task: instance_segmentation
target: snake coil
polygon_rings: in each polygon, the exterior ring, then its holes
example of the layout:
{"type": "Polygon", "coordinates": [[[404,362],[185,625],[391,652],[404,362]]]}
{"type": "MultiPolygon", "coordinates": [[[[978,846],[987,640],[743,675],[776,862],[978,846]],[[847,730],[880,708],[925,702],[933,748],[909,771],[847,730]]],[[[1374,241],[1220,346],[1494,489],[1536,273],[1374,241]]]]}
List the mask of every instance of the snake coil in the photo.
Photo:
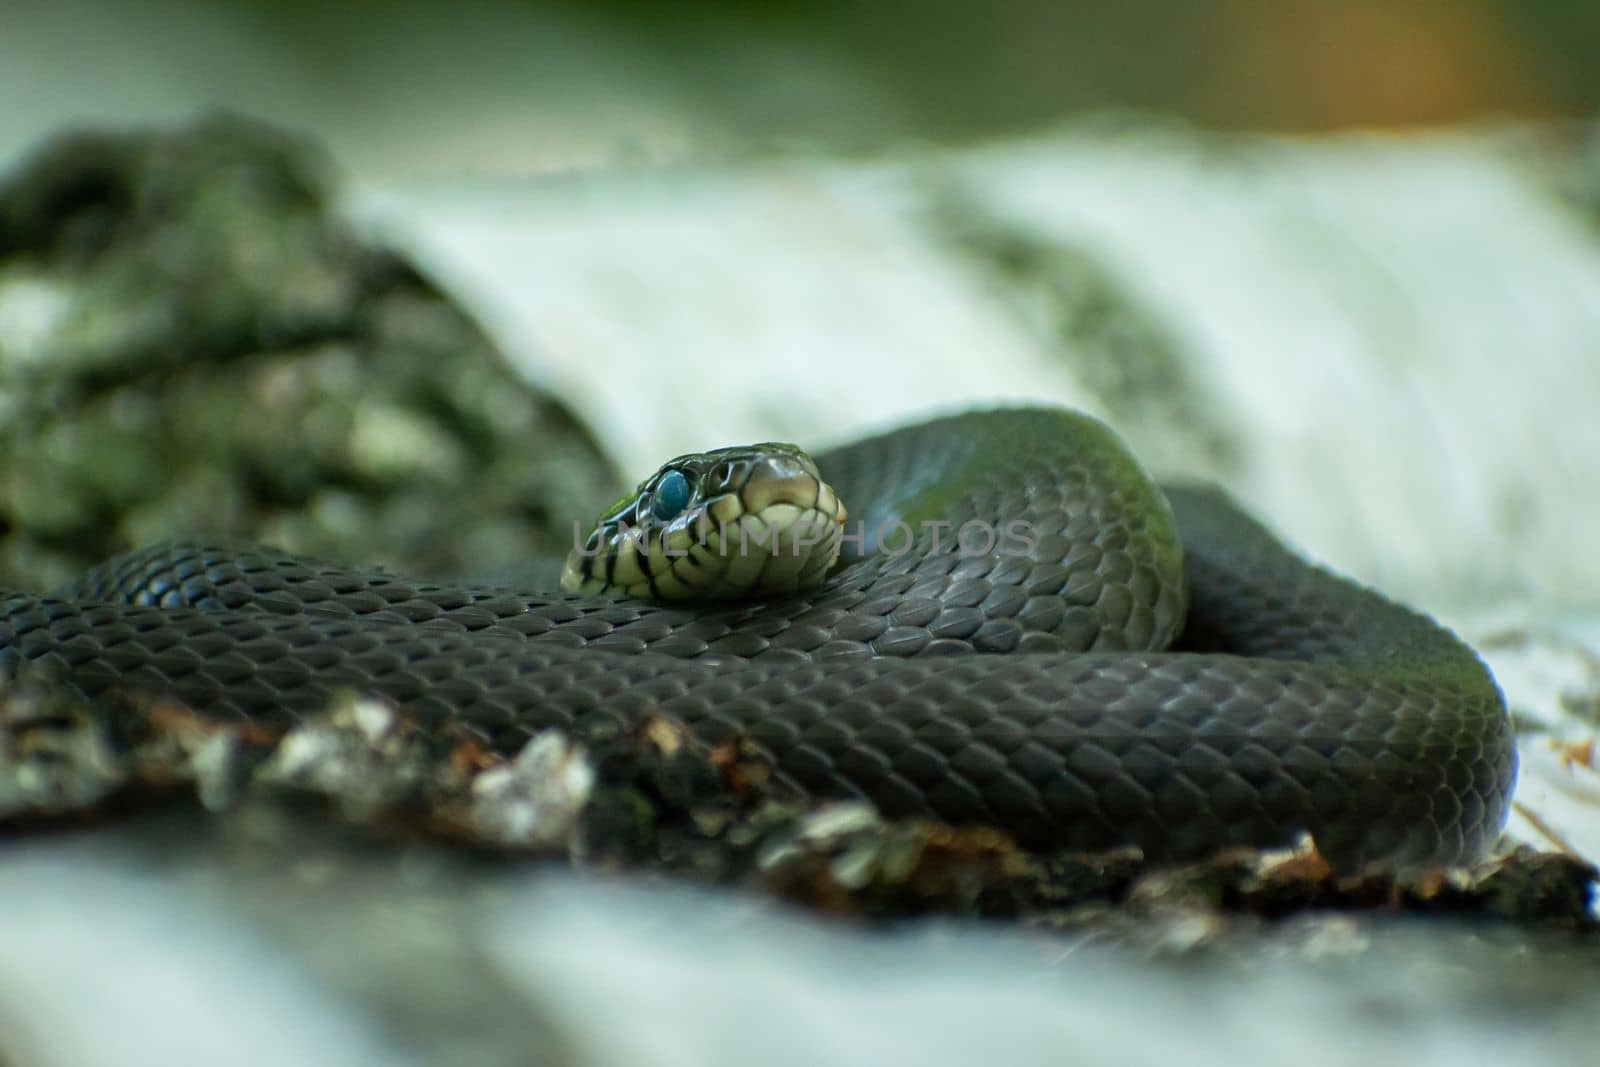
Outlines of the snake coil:
{"type": "Polygon", "coordinates": [[[817,456],[818,467],[871,536],[901,521],[915,533],[909,552],[866,552],[811,591],[756,603],[699,607],[423,582],[261,550],[176,542],[108,562],[56,598],[5,592],[0,620],[0,668],[34,661],[91,699],[114,689],[172,694],[203,713],[286,724],[352,687],[398,700],[428,730],[467,729],[505,753],[548,726],[582,732],[654,709],[679,719],[707,742],[738,732],[759,745],[786,781],[818,797],[867,797],[886,813],[1002,827],[1026,846],[1084,850],[1136,844],[1153,860],[1192,859],[1229,846],[1283,846],[1305,832],[1340,870],[1469,862],[1488,848],[1504,819],[1516,769],[1508,718],[1499,690],[1473,651],[1436,623],[1299,559],[1215,490],[1155,487],[1105,426],[1074,412],[1038,409],[971,413],[912,426],[817,456]],[[965,552],[950,533],[971,521],[1026,521],[1035,535],[1026,551],[965,552]]]}

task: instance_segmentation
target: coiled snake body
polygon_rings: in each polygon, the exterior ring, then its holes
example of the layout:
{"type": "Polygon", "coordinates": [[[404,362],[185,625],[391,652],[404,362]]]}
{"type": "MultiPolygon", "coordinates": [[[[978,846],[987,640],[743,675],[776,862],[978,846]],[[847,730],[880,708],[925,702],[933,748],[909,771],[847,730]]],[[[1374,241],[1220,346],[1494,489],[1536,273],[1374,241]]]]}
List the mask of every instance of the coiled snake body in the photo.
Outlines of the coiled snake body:
{"type": "Polygon", "coordinates": [[[174,543],[113,560],[55,599],[5,593],[0,621],[0,668],[32,660],[91,698],[112,689],[172,694],[202,712],[285,723],[351,688],[389,696],[427,727],[468,729],[507,753],[547,726],[582,732],[653,710],[679,719],[708,742],[739,732],[760,746],[786,781],[818,797],[868,797],[885,813],[1000,826],[1028,847],[1080,849],[1135,845],[1156,861],[1199,857],[1226,846],[1283,846],[1305,832],[1339,869],[1463,862],[1481,855],[1502,825],[1515,770],[1509,722],[1497,687],[1473,652],[1436,623],[1300,560],[1214,490],[1156,488],[1104,426],[1072,411],[1011,409],[938,419],[817,456],[817,466],[860,523],[867,551],[809,591],[748,603],[695,606],[422,582],[265,551],[174,543]],[[1024,522],[1030,535],[1020,547],[954,535],[970,522],[1024,522]],[[870,551],[878,535],[903,522],[910,532],[909,551],[870,551]]]}

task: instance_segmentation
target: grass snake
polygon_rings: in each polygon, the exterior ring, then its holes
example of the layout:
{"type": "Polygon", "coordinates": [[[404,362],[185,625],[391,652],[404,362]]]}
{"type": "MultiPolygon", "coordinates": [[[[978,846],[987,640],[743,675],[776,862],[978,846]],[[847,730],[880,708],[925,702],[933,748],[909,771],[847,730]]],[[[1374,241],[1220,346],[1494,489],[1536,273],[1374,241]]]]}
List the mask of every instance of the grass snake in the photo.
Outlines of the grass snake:
{"type": "MultiPolygon", "coordinates": [[[[417,580],[255,548],[176,541],[114,559],[53,598],[6,592],[0,620],[0,669],[33,661],[91,699],[112,690],[175,696],[202,713],[286,725],[352,688],[392,698],[429,731],[466,730],[507,754],[548,726],[583,732],[655,710],[678,719],[709,743],[738,733],[758,745],[785,781],[816,797],[867,797],[886,814],[999,826],[1027,847],[1090,850],[1133,844],[1158,861],[1198,858],[1225,847],[1287,845],[1305,833],[1340,870],[1468,862],[1484,853],[1503,823],[1516,768],[1509,721],[1499,689],[1472,650],[1435,622],[1298,558],[1216,489],[1155,486],[1111,431],[1086,415],[1055,409],[1014,409],[937,418],[816,456],[810,501],[779,500],[787,511],[860,532],[826,576],[816,562],[780,575],[753,600],[618,599],[593,562],[569,561],[566,593],[417,580]]],[[[696,466],[673,461],[607,514],[698,519],[714,492],[678,479],[730,480],[751,466],[710,457],[696,466]]],[[[637,540],[638,560],[606,565],[632,593],[675,581],[637,540]]]]}

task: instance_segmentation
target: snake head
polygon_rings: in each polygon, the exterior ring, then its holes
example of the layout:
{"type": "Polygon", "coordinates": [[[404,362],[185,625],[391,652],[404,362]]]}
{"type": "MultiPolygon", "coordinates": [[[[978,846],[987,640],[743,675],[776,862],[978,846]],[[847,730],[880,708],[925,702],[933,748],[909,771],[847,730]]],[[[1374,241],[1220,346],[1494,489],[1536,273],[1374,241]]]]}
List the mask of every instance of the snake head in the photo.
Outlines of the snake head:
{"type": "Polygon", "coordinates": [[[561,580],[564,591],[666,600],[722,600],[752,598],[798,592],[820,583],[838,557],[846,510],[809,455],[793,444],[771,442],[682,455],[667,462],[633,491],[608,508],[566,560],[561,580]]]}

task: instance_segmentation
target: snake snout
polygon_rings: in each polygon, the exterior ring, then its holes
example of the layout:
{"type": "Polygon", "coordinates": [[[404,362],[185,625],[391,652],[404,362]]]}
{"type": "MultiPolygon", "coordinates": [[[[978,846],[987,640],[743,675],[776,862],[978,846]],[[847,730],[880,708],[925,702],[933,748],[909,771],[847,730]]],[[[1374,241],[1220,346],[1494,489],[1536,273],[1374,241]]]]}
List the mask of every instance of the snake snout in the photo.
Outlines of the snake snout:
{"type": "Polygon", "coordinates": [[[822,480],[815,467],[808,457],[786,453],[769,453],[751,464],[739,493],[744,513],[765,516],[776,506],[785,505],[795,508],[801,513],[820,513],[820,518],[841,524],[847,516],[845,509],[830,486],[822,480]]]}
{"type": "Polygon", "coordinates": [[[821,485],[820,480],[794,457],[786,454],[767,455],[752,464],[741,493],[746,510],[759,513],[776,504],[790,504],[803,509],[815,506],[821,485]]]}

